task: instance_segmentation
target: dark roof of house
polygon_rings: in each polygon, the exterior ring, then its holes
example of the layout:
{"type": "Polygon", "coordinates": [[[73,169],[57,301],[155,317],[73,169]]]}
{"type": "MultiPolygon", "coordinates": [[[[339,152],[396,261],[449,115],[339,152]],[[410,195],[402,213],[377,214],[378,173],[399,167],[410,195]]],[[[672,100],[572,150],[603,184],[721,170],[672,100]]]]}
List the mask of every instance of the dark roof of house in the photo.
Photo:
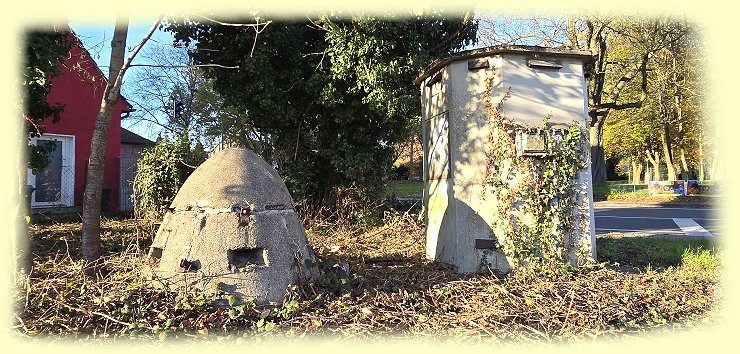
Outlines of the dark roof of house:
{"type": "Polygon", "coordinates": [[[501,53],[547,54],[556,56],[581,58],[588,69],[593,63],[594,59],[590,51],[580,50],[574,50],[562,48],[550,48],[538,46],[516,45],[500,45],[474,49],[452,54],[436,60],[432,63],[413,81],[415,85],[418,85],[428,77],[435,73],[441,68],[445,66],[451,62],[471,58],[475,58],[493,55],[501,53]]]}
{"type": "Polygon", "coordinates": [[[121,128],[121,143],[124,144],[151,146],[152,146],[156,143],[143,137],[128,130],[124,128],[121,128]]]}

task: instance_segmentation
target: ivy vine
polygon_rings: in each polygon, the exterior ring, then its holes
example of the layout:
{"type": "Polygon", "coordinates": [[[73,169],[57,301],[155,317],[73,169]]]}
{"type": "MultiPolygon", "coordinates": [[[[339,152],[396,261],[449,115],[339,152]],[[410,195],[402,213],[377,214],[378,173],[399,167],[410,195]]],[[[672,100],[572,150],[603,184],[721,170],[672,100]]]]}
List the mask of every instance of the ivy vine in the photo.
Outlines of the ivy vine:
{"type": "MultiPolygon", "coordinates": [[[[511,122],[501,114],[501,107],[509,95],[508,90],[497,104],[493,104],[490,89],[483,98],[487,109],[487,124],[489,128],[485,181],[487,185],[483,192],[484,199],[487,191],[496,199],[495,223],[492,227],[495,239],[511,263],[513,269],[529,266],[544,269],[563,269],[572,264],[581,265],[589,260],[590,240],[582,241],[577,233],[587,225],[588,202],[579,202],[577,187],[578,175],[587,165],[586,143],[587,139],[585,132],[576,121],[566,126],[555,126],[549,122],[549,115],[535,131],[546,136],[546,151],[540,156],[522,156],[517,153],[516,134],[534,129],[511,122]]],[[[491,70],[486,79],[486,87],[492,87],[494,75],[491,70]]]]}

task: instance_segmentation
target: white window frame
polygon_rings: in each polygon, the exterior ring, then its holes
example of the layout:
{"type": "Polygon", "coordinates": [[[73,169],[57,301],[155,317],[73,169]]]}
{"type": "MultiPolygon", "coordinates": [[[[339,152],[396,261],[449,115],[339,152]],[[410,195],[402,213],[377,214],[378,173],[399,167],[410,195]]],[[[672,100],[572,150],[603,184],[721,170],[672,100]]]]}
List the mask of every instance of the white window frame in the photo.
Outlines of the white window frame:
{"type": "MultiPolygon", "coordinates": [[[[41,137],[30,139],[30,143],[35,145],[39,140],[44,141],[58,140],[62,142],[62,176],[69,176],[72,178],[63,178],[61,182],[61,187],[62,193],[59,202],[35,202],[35,190],[31,195],[31,208],[53,207],[66,206],[74,206],[75,167],[75,136],[62,134],[42,134],[41,137]]],[[[36,186],[36,176],[31,169],[27,169],[27,180],[29,185],[36,186]]]]}

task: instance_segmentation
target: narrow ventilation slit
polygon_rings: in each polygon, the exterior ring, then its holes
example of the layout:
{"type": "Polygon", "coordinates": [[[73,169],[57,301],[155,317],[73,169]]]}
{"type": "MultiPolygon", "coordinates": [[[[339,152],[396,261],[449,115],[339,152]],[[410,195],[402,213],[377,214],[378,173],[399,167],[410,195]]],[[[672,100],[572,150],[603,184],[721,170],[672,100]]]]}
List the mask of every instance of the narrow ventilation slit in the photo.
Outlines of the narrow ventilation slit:
{"type": "Polygon", "coordinates": [[[241,249],[229,250],[227,252],[227,256],[230,268],[242,268],[252,266],[263,267],[268,265],[267,257],[268,253],[266,249],[262,248],[239,248],[241,249]]]}

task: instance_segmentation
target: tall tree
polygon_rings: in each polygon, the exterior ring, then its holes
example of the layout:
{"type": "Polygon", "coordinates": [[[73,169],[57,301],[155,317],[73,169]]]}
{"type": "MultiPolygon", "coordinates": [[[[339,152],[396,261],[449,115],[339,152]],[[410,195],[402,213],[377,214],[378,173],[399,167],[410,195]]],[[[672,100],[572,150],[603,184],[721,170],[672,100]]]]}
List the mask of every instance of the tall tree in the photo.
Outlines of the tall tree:
{"type": "Polygon", "coordinates": [[[239,66],[238,71],[213,67],[205,69],[208,76],[214,79],[214,88],[229,104],[246,114],[244,125],[231,126],[227,129],[253,129],[271,145],[270,153],[262,156],[275,163],[294,195],[320,201],[329,196],[335,186],[359,186],[369,191],[378,186],[390,167],[393,156],[393,145],[408,138],[421,111],[417,88],[411,83],[417,74],[433,60],[472,43],[475,37],[476,23],[470,16],[457,17],[437,13],[413,18],[381,18],[359,17],[348,19],[326,16],[304,21],[259,21],[263,26],[244,26],[237,20],[196,18],[173,22],[171,28],[177,39],[184,42],[197,41],[197,48],[190,53],[196,64],[217,62],[227,66],[239,66]]]}
{"type": "MultiPolygon", "coordinates": [[[[643,91],[634,87],[625,89],[622,94],[625,99],[635,101],[640,100],[640,96],[645,96],[639,108],[631,108],[612,112],[605,124],[605,151],[608,155],[635,160],[640,160],[635,154],[641,152],[651,164],[653,173],[651,180],[664,178],[658,172],[665,166],[666,177],[671,180],[678,178],[695,178],[694,172],[701,169],[701,156],[705,142],[700,141],[701,132],[706,129],[701,107],[703,97],[699,39],[697,33],[689,28],[683,36],[655,53],[647,70],[647,90],[643,91]],[[635,132],[639,132],[639,139],[635,139],[635,132]]],[[[687,24],[676,23],[677,27],[687,24]]]]}
{"type": "MultiPolygon", "coordinates": [[[[100,223],[100,215],[103,175],[108,132],[114,109],[120,97],[120,90],[125,72],[130,66],[133,59],[159,25],[159,19],[133,51],[124,64],[125,49],[128,30],[128,17],[119,16],[116,20],[115,30],[111,44],[111,56],[107,82],[96,119],[91,142],[91,152],[88,164],[83,202],[82,253],[83,259],[92,264],[98,260],[101,254],[100,223]]],[[[86,273],[91,276],[95,275],[95,267],[88,267],[86,273]]]]}

